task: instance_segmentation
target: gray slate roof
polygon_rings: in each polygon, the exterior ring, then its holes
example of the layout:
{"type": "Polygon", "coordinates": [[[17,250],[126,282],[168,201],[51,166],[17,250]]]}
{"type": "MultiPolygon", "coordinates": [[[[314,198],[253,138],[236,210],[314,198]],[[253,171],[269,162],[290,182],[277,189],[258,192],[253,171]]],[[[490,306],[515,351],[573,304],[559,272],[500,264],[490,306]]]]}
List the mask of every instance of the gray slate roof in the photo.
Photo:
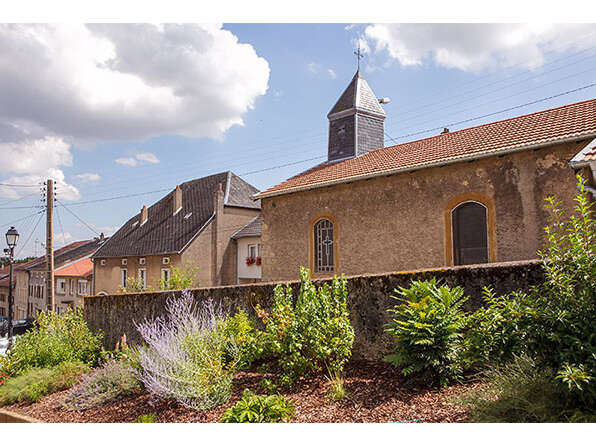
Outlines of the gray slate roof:
{"type": "Polygon", "coordinates": [[[350,83],[331,110],[328,115],[328,117],[334,114],[351,109],[355,109],[366,112],[372,113],[376,115],[386,116],[384,111],[379,103],[377,98],[366,81],[361,75],[360,71],[358,70],[350,83]]]}
{"type": "Polygon", "coordinates": [[[260,209],[260,201],[253,201],[251,197],[260,191],[231,172],[227,171],[187,182],[181,184],[182,198],[182,208],[177,214],[173,215],[173,191],[148,208],[148,221],[140,227],[140,212],[130,219],[94,254],[92,258],[137,256],[180,253],[199,233],[211,219],[214,213],[214,196],[220,182],[225,193],[224,200],[224,206],[260,209]]]}
{"type": "Polygon", "coordinates": [[[252,220],[245,226],[243,227],[231,236],[232,239],[237,239],[247,237],[261,237],[261,223],[262,221],[261,214],[260,214],[252,220]]]}

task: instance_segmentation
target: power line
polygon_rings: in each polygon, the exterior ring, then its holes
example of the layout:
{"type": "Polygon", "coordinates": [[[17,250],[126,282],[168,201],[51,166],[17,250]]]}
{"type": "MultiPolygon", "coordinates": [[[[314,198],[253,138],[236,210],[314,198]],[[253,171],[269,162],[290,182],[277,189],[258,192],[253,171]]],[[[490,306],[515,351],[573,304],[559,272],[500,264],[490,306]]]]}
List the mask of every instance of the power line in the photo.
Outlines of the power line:
{"type": "Polygon", "coordinates": [[[18,219],[1,225],[2,227],[14,224],[22,221],[38,214],[43,213],[43,210],[41,210],[34,213],[23,217],[18,219]]]}
{"type": "Polygon", "coordinates": [[[35,185],[26,185],[14,184],[4,183],[0,183],[0,186],[17,187],[33,187],[37,188],[40,186],[39,184],[35,185]]]}
{"type": "Polygon", "coordinates": [[[454,126],[476,120],[503,113],[542,102],[589,88],[596,86],[596,82],[578,88],[546,97],[533,101],[508,108],[498,111],[467,119],[437,127],[396,137],[396,139],[400,139],[418,135],[429,132],[438,130],[448,126],[454,126]]]}
{"type": "Polygon", "coordinates": [[[35,225],[29,236],[26,241],[20,248],[18,253],[16,256],[20,255],[20,254],[28,243],[35,231],[41,220],[42,220],[43,214],[40,214],[40,216],[35,225]]]}
{"type": "Polygon", "coordinates": [[[62,206],[71,214],[88,228],[95,234],[99,236],[100,234],[88,224],[79,217],[72,211],[68,208],[60,201],[57,199],[55,200],[62,206]]]}

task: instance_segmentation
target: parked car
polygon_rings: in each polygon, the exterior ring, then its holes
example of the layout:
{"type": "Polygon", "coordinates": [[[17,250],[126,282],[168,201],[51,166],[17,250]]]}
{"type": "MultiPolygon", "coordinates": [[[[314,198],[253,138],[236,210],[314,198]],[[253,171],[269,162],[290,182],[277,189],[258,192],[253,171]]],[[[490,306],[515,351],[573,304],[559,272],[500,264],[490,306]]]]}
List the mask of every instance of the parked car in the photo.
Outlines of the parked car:
{"type": "MultiPolygon", "coordinates": [[[[21,320],[13,320],[13,335],[21,335],[33,328],[35,324],[35,320],[31,318],[27,319],[21,320]]],[[[6,337],[8,329],[8,320],[4,319],[5,320],[0,320],[0,337],[6,337]]]]}

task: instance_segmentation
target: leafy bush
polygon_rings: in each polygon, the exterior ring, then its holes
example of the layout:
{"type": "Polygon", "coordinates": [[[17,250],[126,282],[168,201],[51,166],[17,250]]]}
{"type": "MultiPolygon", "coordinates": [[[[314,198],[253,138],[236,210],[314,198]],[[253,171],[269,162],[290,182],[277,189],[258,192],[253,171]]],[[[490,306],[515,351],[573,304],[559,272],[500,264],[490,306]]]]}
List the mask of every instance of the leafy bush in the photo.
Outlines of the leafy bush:
{"type": "Polygon", "coordinates": [[[241,400],[237,402],[234,406],[226,410],[221,420],[224,423],[267,423],[286,422],[292,417],[294,410],[292,403],[279,394],[269,395],[257,395],[246,389],[241,400]]]}
{"type": "Polygon", "coordinates": [[[299,378],[326,369],[331,372],[341,372],[351,353],[354,337],[354,332],[350,322],[347,307],[347,283],[345,279],[334,277],[331,285],[325,283],[319,287],[313,286],[308,269],[301,268],[300,275],[301,283],[299,295],[294,306],[291,286],[278,284],[275,289],[273,307],[270,315],[259,308],[258,311],[265,324],[265,329],[259,336],[261,343],[259,354],[276,358],[282,371],[281,380],[282,385],[289,385],[299,378]]]}
{"type": "Polygon", "coordinates": [[[199,267],[193,267],[191,263],[187,263],[182,270],[176,267],[172,267],[170,277],[166,282],[163,278],[160,281],[160,290],[182,290],[194,287],[198,287],[199,282],[196,278],[199,271],[199,267]]]}
{"type": "MultiPolygon", "coordinates": [[[[584,369],[587,377],[596,377],[596,340],[594,336],[596,324],[596,220],[584,187],[585,182],[578,177],[580,192],[575,198],[575,214],[566,219],[558,203],[551,198],[546,199],[553,214],[551,225],[545,229],[547,241],[545,250],[540,253],[545,275],[545,283],[535,291],[535,306],[531,315],[532,319],[531,337],[528,341],[528,351],[542,363],[558,371],[566,365],[584,369]]],[[[596,382],[592,379],[588,379],[588,387],[591,394],[596,396],[596,382]]]]}
{"type": "Polygon", "coordinates": [[[83,376],[78,386],[71,391],[61,404],[62,408],[69,410],[83,410],[96,407],[132,396],[140,394],[143,390],[142,384],[136,376],[135,371],[128,364],[123,361],[109,360],[108,362],[88,375],[83,376]]]}
{"type": "Polygon", "coordinates": [[[50,368],[30,368],[24,373],[18,376],[8,378],[0,387],[0,406],[12,404],[18,402],[38,402],[43,396],[72,387],[78,381],[79,375],[87,371],[88,367],[80,363],[64,363],[50,368]]]}
{"type": "Polygon", "coordinates": [[[5,358],[0,357],[0,370],[11,376],[19,375],[31,368],[44,368],[56,366],[64,362],[79,362],[90,365],[96,364],[101,347],[102,334],[93,335],[86,324],[81,309],[69,309],[66,313],[59,315],[53,312],[49,313],[40,312],[37,316],[37,327],[15,339],[14,346],[5,358]]]}
{"type": "Polygon", "coordinates": [[[578,422],[585,421],[596,422],[596,415],[593,410],[582,411],[578,409],[562,385],[554,380],[554,371],[550,368],[539,367],[530,357],[525,354],[521,356],[514,356],[513,361],[506,365],[492,368],[485,372],[484,376],[487,381],[487,386],[479,390],[468,394],[460,400],[468,409],[474,422],[578,422]]]}
{"type": "Polygon", "coordinates": [[[240,368],[249,366],[257,357],[259,352],[257,335],[252,322],[244,310],[240,310],[236,314],[221,321],[221,329],[225,338],[234,342],[228,346],[233,347],[233,353],[226,352],[226,358],[229,362],[239,349],[240,357],[238,367],[240,368]]]}
{"type": "Polygon", "coordinates": [[[516,292],[503,296],[496,296],[491,288],[487,287],[483,291],[485,306],[478,309],[466,318],[463,360],[466,369],[476,369],[483,366],[496,363],[501,364],[512,360],[514,356],[525,351],[529,336],[528,332],[531,322],[529,318],[533,304],[531,296],[521,292],[516,292]]]}
{"type": "Polygon", "coordinates": [[[156,413],[150,413],[148,414],[144,414],[139,416],[134,422],[137,423],[155,423],[156,415],[156,413]]]}
{"type": "Polygon", "coordinates": [[[210,301],[198,306],[193,301],[193,296],[185,290],[180,297],[171,297],[166,302],[166,317],[161,317],[136,325],[147,346],[139,349],[140,378],[148,392],[160,399],[174,399],[187,408],[202,410],[212,408],[227,401],[231,393],[233,371],[240,358],[239,351],[232,340],[226,337],[220,323],[224,319],[222,314],[216,310],[210,301]]]}
{"type": "Polygon", "coordinates": [[[440,286],[434,278],[428,281],[413,281],[408,289],[402,287],[395,291],[399,296],[392,297],[402,302],[388,311],[396,317],[385,331],[395,337],[395,354],[384,358],[395,366],[402,368],[402,372],[405,376],[415,374],[433,384],[437,383],[442,385],[461,376],[461,366],[460,361],[462,329],[465,322],[465,315],[461,308],[467,297],[463,297],[463,289],[456,287],[452,289],[446,286],[440,286]]]}

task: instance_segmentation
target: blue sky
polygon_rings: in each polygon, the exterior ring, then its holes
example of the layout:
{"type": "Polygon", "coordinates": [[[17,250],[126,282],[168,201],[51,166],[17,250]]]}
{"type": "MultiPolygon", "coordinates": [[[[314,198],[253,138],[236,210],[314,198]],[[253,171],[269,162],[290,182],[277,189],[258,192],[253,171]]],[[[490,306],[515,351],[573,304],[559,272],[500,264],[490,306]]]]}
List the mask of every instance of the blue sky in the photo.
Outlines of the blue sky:
{"type": "MultiPolygon", "coordinates": [[[[170,188],[185,181],[230,169],[261,190],[267,188],[325,159],[327,148],[327,114],[356,71],[356,57],[352,54],[359,38],[366,54],[362,62],[362,72],[377,96],[392,98],[386,107],[386,133],[399,143],[437,134],[439,130],[423,131],[445,126],[453,130],[596,97],[596,86],[500,114],[496,112],[588,85],[596,81],[596,25],[570,25],[566,27],[489,25],[473,26],[408,25],[401,27],[367,24],[229,24],[214,30],[204,39],[192,29],[176,29],[168,40],[159,41],[159,31],[135,32],[135,36],[151,43],[132,47],[128,28],[91,30],[104,40],[90,39],[87,30],[35,30],[56,39],[56,48],[72,50],[72,58],[59,56],[56,63],[79,70],[78,76],[35,90],[35,98],[28,97],[31,87],[26,81],[0,82],[0,92],[14,92],[13,108],[0,108],[0,146],[7,157],[30,160],[0,168],[0,184],[34,184],[46,175],[56,175],[59,181],[58,199],[96,232],[111,232],[146,205],[154,203],[168,191],[93,203],[86,202],[170,188]],[[136,76],[151,88],[142,102],[130,92],[136,88],[130,79],[105,79],[78,62],[87,51],[98,54],[104,69],[136,76]],[[190,46],[197,55],[209,52],[209,59],[167,57],[180,48],[175,45],[190,46]],[[181,105],[169,97],[160,88],[169,87],[188,101],[181,105]],[[78,47],[72,48],[70,33],[82,33],[78,47]],[[450,124],[488,114],[494,115],[459,125],[450,124]],[[68,105],[60,95],[63,91],[70,94],[68,105]],[[115,49],[102,47],[108,41],[115,49]]],[[[0,187],[0,223],[4,232],[13,220],[22,237],[18,256],[34,254],[35,239],[44,240],[44,221],[37,215],[23,219],[37,210],[29,208],[40,203],[37,188],[0,187]]],[[[65,208],[58,205],[55,224],[56,246],[96,235],[65,208]]],[[[49,84],[63,68],[39,72],[33,62],[39,48],[32,47],[30,61],[25,53],[21,67],[33,80],[40,78],[49,84]]],[[[0,62],[11,55],[10,50],[28,30],[10,28],[0,32],[0,62]]],[[[8,80],[12,74],[0,72],[8,80]]]]}

